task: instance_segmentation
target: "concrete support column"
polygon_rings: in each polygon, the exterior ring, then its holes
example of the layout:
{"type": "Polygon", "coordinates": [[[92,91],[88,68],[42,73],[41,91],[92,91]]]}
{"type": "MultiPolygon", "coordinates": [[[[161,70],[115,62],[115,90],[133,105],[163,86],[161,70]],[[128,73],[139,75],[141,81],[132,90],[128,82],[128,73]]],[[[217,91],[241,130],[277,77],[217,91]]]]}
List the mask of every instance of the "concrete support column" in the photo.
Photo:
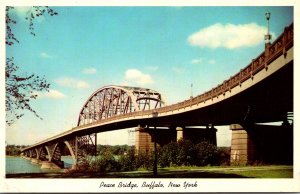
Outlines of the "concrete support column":
{"type": "Polygon", "coordinates": [[[41,169],[61,169],[61,167],[60,167],[54,163],[49,161],[41,161],[41,169]]]}
{"type": "Polygon", "coordinates": [[[33,164],[39,164],[41,161],[39,159],[33,158],[31,160],[32,165],[33,164]]]}
{"type": "Polygon", "coordinates": [[[35,149],[36,153],[36,158],[39,159],[40,155],[39,149],[37,148],[35,149]]]}
{"type": "Polygon", "coordinates": [[[217,138],[216,134],[217,130],[218,129],[214,128],[214,126],[209,127],[211,128],[208,127],[206,128],[207,132],[206,130],[207,136],[207,140],[212,144],[217,146],[217,138]]]}
{"type": "Polygon", "coordinates": [[[177,142],[181,139],[183,139],[183,128],[181,127],[176,127],[176,138],[177,142]]]}
{"type": "Polygon", "coordinates": [[[254,147],[253,142],[248,133],[241,125],[237,124],[233,124],[229,126],[232,131],[231,150],[231,157],[230,159],[231,165],[245,165],[250,162],[253,158],[254,154],[254,147]]]}
{"type": "Polygon", "coordinates": [[[216,136],[217,128],[216,130],[213,126],[211,127],[205,127],[207,128],[196,127],[191,128],[183,127],[185,128],[179,127],[176,128],[177,136],[177,141],[181,139],[193,141],[192,142],[195,144],[199,143],[203,141],[207,141],[212,144],[216,145],[216,136]]]}
{"type": "Polygon", "coordinates": [[[147,154],[152,152],[154,148],[154,143],[152,141],[151,135],[142,127],[138,126],[136,129],[136,136],[135,140],[136,152],[138,154],[142,153],[146,153],[147,154]]]}

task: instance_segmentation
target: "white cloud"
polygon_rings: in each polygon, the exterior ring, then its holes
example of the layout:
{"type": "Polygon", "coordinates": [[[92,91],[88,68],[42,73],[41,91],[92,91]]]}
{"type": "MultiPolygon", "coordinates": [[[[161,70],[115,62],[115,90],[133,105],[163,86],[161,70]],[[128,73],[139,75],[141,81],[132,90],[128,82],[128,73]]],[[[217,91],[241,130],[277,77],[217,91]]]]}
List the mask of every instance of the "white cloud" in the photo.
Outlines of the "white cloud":
{"type": "Polygon", "coordinates": [[[257,25],[256,23],[242,24],[238,25],[232,24],[223,24],[217,23],[201,30],[196,32],[188,37],[188,41],[190,45],[195,46],[204,47],[208,47],[213,49],[218,48],[237,49],[235,48],[256,46],[264,40],[264,34],[266,34],[266,27],[257,25]]]}
{"type": "Polygon", "coordinates": [[[54,81],[61,86],[66,87],[72,88],[76,88],[81,89],[88,88],[90,87],[88,83],[84,81],[75,79],[74,78],[65,77],[61,78],[54,81]]]}
{"type": "Polygon", "coordinates": [[[208,60],[206,59],[200,58],[198,59],[193,59],[191,62],[191,64],[208,64],[206,63],[213,65],[211,64],[215,64],[217,62],[213,59],[208,60]]]}
{"type": "Polygon", "coordinates": [[[175,73],[179,74],[183,74],[185,71],[185,69],[177,67],[172,67],[172,69],[175,73]]]}
{"type": "Polygon", "coordinates": [[[97,70],[95,68],[91,67],[90,68],[86,68],[82,70],[82,73],[87,74],[96,74],[97,70]]]}
{"type": "Polygon", "coordinates": [[[42,98],[55,99],[61,99],[66,97],[65,95],[57,90],[49,90],[49,92],[36,92],[35,94],[39,95],[38,96],[38,98],[42,98]]]}
{"type": "Polygon", "coordinates": [[[215,64],[217,62],[213,59],[212,59],[207,62],[210,64],[215,64]]]}
{"type": "Polygon", "coordinates": [[[148,70],[155,71],[159,69],[159,67],[157,66],[147,66],[146,69],[148,70]]]}
{"type": "Polygon", "coordinates": [[[203,62],[203,59],[201,58],[199,59],[193,59],[191,62],[191,64],[199,64],[203,62]]]}
{"type": "Polygon", "coordinates": [[[52,58],[52,56],[44,52],[42,52],[41,54],[40,52],[40,57],[45,58],[52,58]]]}
{"type": "MultiPolygon", "coordinates": [[[[33,7],[27,6],[15,6],[14,9],[14,11],[19,18],[24,21],[28,21],[25,18],[29,16],[28,14],[32,13],[35,14],[37,13],[33,7]]],[[[42,15],[43,16],[35,17],[35,21],[41,23],[39,22],[43,22],[45,19],[46,18],[42,15]]]]}
{"type": "Polygon", "coordinates": [[[134,84],[145,85],[154,83],[153,79],[152,78],[149,74],[145,74],[140,71],[136,69],[128,69],[125,73],[125,78],[127,82],[132,82],[134,84]]]}
{"type": "Polygon", "coordinates": [[[18,16],[22,16],[22,17],[26,16],[26,15],[31,9],[31,7],[29,6],[15,6],[14,8],[15,12],[18,16]]]}

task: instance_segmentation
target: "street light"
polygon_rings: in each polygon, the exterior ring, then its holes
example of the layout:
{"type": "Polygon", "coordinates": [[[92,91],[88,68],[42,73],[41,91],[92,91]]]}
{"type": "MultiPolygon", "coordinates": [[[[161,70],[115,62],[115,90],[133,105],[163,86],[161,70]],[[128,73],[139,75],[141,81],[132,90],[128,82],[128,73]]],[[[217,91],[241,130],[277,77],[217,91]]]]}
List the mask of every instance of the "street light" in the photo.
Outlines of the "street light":
{"type": "Polygon", "coordinates": [[[272,38],[270,33],[269,32],[269,22],[271,14],[268,10],[265,14],[267,22],[267,34],[265,36],[265,40],[266,44],[270,43],[271,38],[272,38]]]}
{"type": "Polygon", "coordinates": [[[157,177],[157,146],[156,131],[156,119],[158,115],[158,112],[154,111],[153,113],[152,111],[152,115],[154,123],[154,131],[153,135],[154,139],[154,156],[153,171],[153,176],[156,177],[157,177]]]}

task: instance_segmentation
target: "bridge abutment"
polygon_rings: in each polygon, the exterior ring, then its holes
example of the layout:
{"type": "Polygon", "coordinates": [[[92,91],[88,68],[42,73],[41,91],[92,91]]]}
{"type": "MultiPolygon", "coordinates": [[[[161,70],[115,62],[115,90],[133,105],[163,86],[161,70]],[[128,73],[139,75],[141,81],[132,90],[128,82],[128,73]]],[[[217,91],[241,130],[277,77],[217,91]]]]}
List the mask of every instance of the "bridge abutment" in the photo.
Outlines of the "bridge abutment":
{"type": "Polygon", "coordinates": [[[41,169],[61,169],[61,167],[54,163],[49,161],[41,161],[40,165],[41,163],[41,169]]]}
{"type": "Polygon", "coordinates": [[[217,141],[216,136],[217,129],[212,126],[213,127],[200,128],[202,127],[178,127],[176,128],[177,136],[177,141],[181,140],[179,139],[189,140],[193,142],[195,144],[199,143],[203,141],[206,141],[214,145],[217,145],[217,141]]]}
{"type": "Polygon", "coordinates": [[[36,158],[32,158],[31,161],[32,164],[40,164],[41,160],[40,160],[36,158]]]}
{"type": "MultiPolygon", "coordinates": [[[[156,139],[158,146],[162,147],[163,146],[168,143],[178,141],[182,139],[187,140],[189,140],[196,144],[202,142],[202,141],[206,141],[214,145],[216,145],[216,131],[218,130],[213,127],[200,128],[198,127],[193,128],[181,127],[171,128],[167,129],[158,127],[156,129],[156,139]]],[[[137,154],[144,153],[148,154],[153,152],[154,148],[154,130],[153,128],[149,128],[137,127],[136,130],[136,136],[135,140],[136,152],[137,154]]]]}
{"type": "Polygon", "coordinates": [[[184,135],[183,137],[183,127],[176,127],[176,138],[177,142],[182,139],[183,139],[184,135]]]}
{"type": "Polygon", "coordinates": [[[231,123],[230,128],[232,131],[231,148],[230,161],[231,165],[245,165],[253,158],[254,152],[254,147],[253,142],[245,128],[239,124],[232,124],[231,123]]]}
{"type": "Polygon", "coordinates": [[[145,153],[147,154],[153,152],[154,148],[154,133],[156,133],[156,141],[158,145],[158,146],[162,147],[164,145],[176,140],[176,130],[173,128],[163,128],[157,127],[156,129],[152,128],[148,128],[138,127],[136,129],[136,140],[135,144],[136,148],[136,154],[145,153]]]}
{"type": "Polygon", "coordinates": [[[139,154],[143,153],[148,154],[152,152],[154,148],[154,143],[152,141],[151,136],[149,132],[144,129],[146,128],[138,126],[136,129],[136,137],[135,139],[136,153],[139,154]]]}
{"type": "Polygon", "coordinates": [[[289,165],[293,164],[293,125],[285,124],[280,126],[261,124],[254,124],[250,125],[246,128],[238,124],[234,124],[230,126],[232,131],[231,150],[231,157],[230,159],[231,165],[243,165],[256,163],[261,164],[285,164],[289,165]]]}

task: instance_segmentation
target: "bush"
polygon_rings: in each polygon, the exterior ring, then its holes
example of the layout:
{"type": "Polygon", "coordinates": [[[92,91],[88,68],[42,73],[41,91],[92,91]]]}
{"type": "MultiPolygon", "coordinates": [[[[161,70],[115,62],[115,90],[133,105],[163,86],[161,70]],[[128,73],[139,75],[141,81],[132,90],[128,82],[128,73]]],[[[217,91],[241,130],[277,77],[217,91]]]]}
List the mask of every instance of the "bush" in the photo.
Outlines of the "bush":
{"type": "MultiPolygon", "coordinates": [[[[158,164],[160,167],[181,166],[190,166],[197,165],[195,166],[218,165],[225,165],[230,164],[230,149],[228,152],[228,148],[220,149],[218,150],[216,145],[210,143],[206,141],[204,141],[195,145],[191,141],[187,140],[180,140],[177,142],[172,142],[162,147],[158,148],[158,164]]],[[[153,170],[153,153],[140,153],[139,155],[135,155],[135,151],[134,147],[127,147],[126,150],[123,150],[124,147],[113,149],[107,146],[105,148],[103,145],[100,156],[90,163],[90,170],[95,171],[101,172],[116,171],[131,171],[136,170],[139,168],[143,168],[149,170],[153,170]],[[119,155],[115,156],[116,152],[119,155]]]]}
{"type": "Polygon", "coordinates": [[[230,165],[230,148],[226,147],[222,147],[218,148],[217,152],[218,152],[217,154],[219,165],[226,166],[230,165]]]}
{"type": "Polygon", "coordinates": [[[195,147],[193,143],[189,140],[184,140],[182,139],[178,141],[178,143],[179,151],[177,157],[177,161],[176,165],[180,166],[184,165],[185,166],[189,166],[194,164],[195,162],[195,155],[196,157],[195,147]]]}
{"type": "Polygon", "coordinates": [[[158,162],[161,167],[180,166],[190,166],[194,165],[199,166],[211,165],[215,165],[219,164],[218,160],[219,158],[218,157],[217,146],[206,141],[204,141],[195,145],[192,142],[188,140],[180,140],[177,142],[172,142],[162,147],[159,152],[158,162]]]}
{"type": "Polygon", "coordinates": [[[153,159],[154,157],[152,153],[143,153],[143,152],[138,155],[137,154],[136,161],[136,166],[137,170],[139,168],[143,168],[148,170],[152,170],[153,168],[153,159]]]}
{"type": "Polygon", "coordinates": [[[122,155],[119,160],[120,170],[123,171],[132,171],[137,169],[137,164],[136,159],[137,161],[135,154],[135,150],[133,149],[129,149],[127,153],[122,155]]]}
{"type": "Polygon", "coordinates": [[[196,154],[196,156],[195,165],[200,166],[212,165],[216,165],[220,162],[218,162],[218,157],[217,146],[206,141],[202,141],[204,142],[199,143],[195,146],[196,154]]]}
{"type": "Polygon", "coordinates": [[[158,161],[158,162],[161,167],[179,166],[186,165],[184,166],[192,165],[194,164],[195,154],[196,156],[194,145],[191,141],[187,140],[180,140],[177,142],[172,142],[164,146],[159,150],[158,161]]]}
{"type": "Polygon", "coordinates": [[[175,165],[173,164],[178,164],[178,160],[177,153],[179,152],[179,148],[177,143],[176,142],[172,142],[168,144],[159,149],[158,154],[158,164],[162,167],[169,167],[175,165]]]}
{"type": "Polygon", "coordinates": [[[95,159],[95,160],[90,163],[90,170],[99,172],[103,172],[116,171],[120,170],[120,166],[111,152],[107,151],[105,152],[103,152],[103,154],[95,159]]]}

